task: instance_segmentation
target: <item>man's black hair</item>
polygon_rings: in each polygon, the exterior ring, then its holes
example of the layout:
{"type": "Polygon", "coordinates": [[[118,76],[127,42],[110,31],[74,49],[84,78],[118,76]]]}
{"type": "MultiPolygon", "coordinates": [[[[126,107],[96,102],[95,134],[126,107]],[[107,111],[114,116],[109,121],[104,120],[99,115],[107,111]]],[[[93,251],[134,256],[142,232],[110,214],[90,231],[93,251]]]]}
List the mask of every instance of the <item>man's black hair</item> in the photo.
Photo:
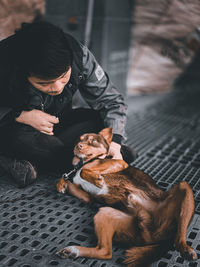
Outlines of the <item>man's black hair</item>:
{"type": "Polygon", "coordinates": [[[16,33],[16,48],[15,53],[17,56],[16,60],[18,65],[25,71],[27,76],[34,76],[45,79],[52,79],[56,78],[60,76],[68,70],[72,63],[72,53],[67,43],[65,35],[63,31],[58,27],[48,22],[42,21],[38,22],[30,23],[25,23],[16,33]]]}

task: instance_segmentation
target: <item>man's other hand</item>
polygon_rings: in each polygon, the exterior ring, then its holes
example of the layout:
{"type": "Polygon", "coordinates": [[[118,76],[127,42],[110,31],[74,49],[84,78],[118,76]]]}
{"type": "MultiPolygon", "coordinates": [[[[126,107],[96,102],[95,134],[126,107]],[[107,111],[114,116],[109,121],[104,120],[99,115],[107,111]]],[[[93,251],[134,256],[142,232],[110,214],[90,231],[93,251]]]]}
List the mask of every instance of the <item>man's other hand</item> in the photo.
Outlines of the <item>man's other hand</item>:
{"type": "Polygon", "coordinates": [[[121,145],[115,142],[111,142],[111,143],[108,155],[111,156],[112,156],[113,159],[123,159],[122,156],[121,151],[120,153],[121,145]]]}
{"type": "Polygon", "coordinates": [[[54,135],[53,131],[54,125],[55,124],[59,123],[59,119],[56,117],[44,112],[43,111],[34,109],[35,110],[27,111],[22,111],[22,112],[18,118],[16,118],[16,120],[17,122],[26,124],[31,126],[41,132],[46,134],[53,135],[54,135]]]}

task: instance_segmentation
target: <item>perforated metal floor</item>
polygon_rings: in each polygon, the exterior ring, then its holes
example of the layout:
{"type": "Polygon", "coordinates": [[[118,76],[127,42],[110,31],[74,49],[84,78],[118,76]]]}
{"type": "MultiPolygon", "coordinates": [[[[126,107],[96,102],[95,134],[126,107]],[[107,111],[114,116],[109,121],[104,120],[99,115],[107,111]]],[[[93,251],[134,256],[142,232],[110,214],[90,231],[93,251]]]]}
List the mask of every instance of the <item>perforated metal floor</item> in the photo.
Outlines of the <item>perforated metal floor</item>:
{"type": "MultiPolygon", "coordinates": [[[[112,267],[123,266],[122,262],[124,258],[124,249],[114,245],[112,260],[104,261],[82,258],[75,260],[65,260],[58,258],[55,254],[56,251],[68,245],[77,244],[87,246],[94,246],[96,243],[93,226],[93,217],[99,207],[97,205],[89,206],[82,203],[73,197],[66,195],[62,195],[56,192],[55,185],[57,177],[41,177],[36,184],[24,189],[17,189],[16,186],[9,177],[5,176],[0,178],[0,266],[29,267],[48,266],[77,266],[112,267]]],[[[200,111],[196,100],[200,93],[195,96],[192,94],[190,101],[182,108],[183,99],[176,94],[163,97],[159,105],[150,108],[142,112],[129,114],[128,125],[128,143],[139,153],[139,157],[133,164],[152,176],[163,190],[167,190],[177,183],[183,180],[187,181],[192,187],[194,192],[196,203],[196,213],[188,230],[188,241],[196,250],[200,259],[200,133],[200,111]],[[176,106],[176,112],[172,110],[176,106]]],[[[165,257],[152,265],[154,267],[165,267],[188,266],[193,267],[200,266],[200,260],[193,262],[188,262],[183,259],[177,251],[169,251],[165,257]]]]}
{"type": "MultiPolygon", "coordinates": [[[[160,187],[167,190],[179,182],[183,180],[187,181],[192,186],[196,202],[196,212],[200,214],[200,140],[200,136],[191,136],[198,134],[196,131],[190,135],[189,134],[190,129],[186,129],[182,130],[182,121],[180,124],[180,118],[176,118],[168,116],[159,116],[159,120],[163,121],[158,121],[156,117],[152,116],[148,113],[148,115],[142,123],[146,124],[144,135],[141,135],[141,128],[139,124],[133,128],[138,130],[128,134],[133,136],[129,144],[137,150],[135,151],[141,151],[140,157],[134,162],[134,165],[143,170],[156,180],[160,187]],[[149,134],[150,138],[146,138],[145,134],[149,134]],[[143,141],[138,143],[139,137],[140,134],[140,141],[143,139],[143,141]],[[185,138],[182,137],[183,131],[185,138]],[[166,133],[167,128],[170,130],[166,133]]],[[[186,122],[184,122],[187,126],[186,122]]]]}
{"type": "MultiPolygon", "coordinates": [[[[0,204],[1,208],[0,235],[0,266],[34,267],[37,266],[86,266],[110,267],[123,266],[122,262],[124,258],[124,250],[114,245],[113,254],[113,260],[105,261],[81,258],[76,260],[63,260],[55,256],[56,251],[65,246],[75,244],[93,246],[96,244],[96,240],[93,228],[93,217],[97,210],[97,206],[89,206],[72,197],[65,195],[61,195],[55,192],[54,181],[51,177],[46,177],[43,181],[23,190],[18,190],[13,186],[6,185],[10,188],[6,191],[1,190],[1,200],[0,204]]],[[[188,263],[181,258],[179,253],[174,251],[169,251],[166,256],[152,266],[190,266],[192,267],[199,266],[200,262],[194,262],[188,263]]],[[[196,250],[200,255],[200,215],[195,215],[188,231],[188,241],[196,250]]]]}
{"type": "Polygon", "coordinates": [[[74,261],[70,260],[62,260],[55,255],[55,252],[65,246],[74,244],[94,246],[96,242],[93,226],[93,217],[97,210],[97,206],[89,206],[82,203],[77,199],[67,195],[61,195],[55,191],[55,180],[50,177],[43,177],[43,181],[23,190],[18,190],[13,186],[6,185],[10,188],[2,193],[0,203],[1,208],[0,235],[0,266],[17,266],[22,267],[45,266],[119,266],[123,258],[122,251],[115,247],[114,250],[115,257],[110,261],[100,261],[81,258],[74,261]]]}

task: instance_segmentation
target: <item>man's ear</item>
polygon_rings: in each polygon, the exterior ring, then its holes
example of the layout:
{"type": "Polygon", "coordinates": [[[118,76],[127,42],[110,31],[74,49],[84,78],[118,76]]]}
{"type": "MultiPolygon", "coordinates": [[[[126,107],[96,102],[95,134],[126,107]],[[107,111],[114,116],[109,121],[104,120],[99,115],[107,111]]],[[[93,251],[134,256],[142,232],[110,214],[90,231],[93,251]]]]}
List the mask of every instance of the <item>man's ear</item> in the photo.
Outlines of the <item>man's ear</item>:
{"type": "Polygon", "coordinates": [[[108,145],[110,145],[112,141],[113,134],[113,130],[110,126],[110,128],[105,128],[98,133],[103,136],[106,141],[107,141],[108,145]]]}

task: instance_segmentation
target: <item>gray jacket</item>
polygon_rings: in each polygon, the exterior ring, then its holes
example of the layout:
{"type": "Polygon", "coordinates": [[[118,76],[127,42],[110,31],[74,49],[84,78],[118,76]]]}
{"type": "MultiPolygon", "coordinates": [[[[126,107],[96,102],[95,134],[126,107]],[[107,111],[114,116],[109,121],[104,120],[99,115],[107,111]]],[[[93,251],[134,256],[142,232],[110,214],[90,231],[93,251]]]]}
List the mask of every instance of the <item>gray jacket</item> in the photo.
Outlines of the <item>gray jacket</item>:
{"type": "Polygon", "coordinates": [[[73,55],[73,59],[71,77],[68,83],[60,95],[56,96],[45,95],[31,85],[20,71],[20,68],[9,57],[8,47],[12,49],[11,43],[14,43],[14,35],[0,42],[0,55],[4,60],[0,61],[0,83],[2,78],[3,81],[0,86],[1,95],[0,102],[0,125],[3,125],[8,117],[7,121],[14,121],[14,115],[15,111],[37,109],[41,109],[50,114],[58,116],[72,107],[72,99],[74,94],[78,89],[84,99],[91,108],[100,112],[105,127],[113,127],[115,137],[119,143],[120,138],[125,138],[125,133],[126,115],[127,107],[121,94],[116,89],[110,80],[108,76],[97,62],[95,58],[88,48],[79,43],[70,35],[66,34],[66,38],[73,55]],[[6,80],[4,73],[8,75],[6,80]]]}

